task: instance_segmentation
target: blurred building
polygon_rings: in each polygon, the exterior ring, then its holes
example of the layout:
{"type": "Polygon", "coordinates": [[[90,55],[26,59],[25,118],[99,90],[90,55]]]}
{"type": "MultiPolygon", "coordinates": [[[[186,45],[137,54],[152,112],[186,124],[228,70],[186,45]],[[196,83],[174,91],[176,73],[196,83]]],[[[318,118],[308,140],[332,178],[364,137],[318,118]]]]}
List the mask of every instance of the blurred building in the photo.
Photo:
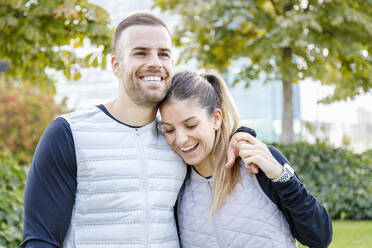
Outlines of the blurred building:
{"type": "Polygon", "coordinates": [[[303,121],[302,124],[302,129],[301,131],[303,139],[304,139],[310,142],[320,141],[325,142],[332,144],[337,147],[349,148],[356,152],[360,153],[368,149],[372,149],[372,111],[364,108],[359,108],[356,110],[357,118],[357,122],[353,123],[339,122],[333,122],[317,121],[313,122],[303,121]]]}
{"type": "MultiPolygon", "coordinates": [[[[275,81],[267,83],[266,84],[259,80],[255,80],[250,83],[249,88],[245,88],[243,83],[239,84],[233,88],[230,89],[231,94],[238,108],[239,113],[242,125],[250,126],[256,130],[258,138],[267,142],[279,142],[281,131],[282,107],[283,98],[282,97],[282,85],[280,81],[275,81]]],[[[300,122],[301,118],[299,88],[297,84],[293,86],[294,118],[295,139],[299,140],[301,136],[300,122]]]]}

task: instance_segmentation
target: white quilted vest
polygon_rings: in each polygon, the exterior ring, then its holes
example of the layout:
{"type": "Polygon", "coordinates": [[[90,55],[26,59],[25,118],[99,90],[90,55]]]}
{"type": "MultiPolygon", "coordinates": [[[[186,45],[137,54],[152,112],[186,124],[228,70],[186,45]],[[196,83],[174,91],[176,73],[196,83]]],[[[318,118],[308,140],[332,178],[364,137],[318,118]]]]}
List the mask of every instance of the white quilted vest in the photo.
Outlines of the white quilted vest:
{"type": "Polygon", "coordinates": [[[290,232],[289,226],[283,214],[277,207],[265,194],[260,187],[255,175],[247,174],[245,170],[241,168],[242,179],[242,183],[237,185],[235,194],[227,199],[221,210],[215,214],[213,218],[209,220],[209,212],[212,199],[212,188],[211,184],[213,179],[205,179],[192,169],[190,177],[185,184],[185,188],[180,195],[180,200],[178,204],[178,217],[180,232],[181,247],[184,248],[234,248],[292,248],[297,247],[295,241],[290,232]]]}
{"type": "Polygon", "coordinates": [[[170,248],[179,247],[179,243],[175,221],[173,207],[177,199],[177,195],[185,177],[186,169],[183,162],[171,149],[167,144],[163,135],[157,135],[155,121],[141,128],[132,128],[117,122],[96,107],[71,113],[63,116],[68,122],[71,128],[75,145],[77,164],[77,189],[70,227],[64,242],[64,247],[89,248],[122,248],[135,247],[170,248]]]}

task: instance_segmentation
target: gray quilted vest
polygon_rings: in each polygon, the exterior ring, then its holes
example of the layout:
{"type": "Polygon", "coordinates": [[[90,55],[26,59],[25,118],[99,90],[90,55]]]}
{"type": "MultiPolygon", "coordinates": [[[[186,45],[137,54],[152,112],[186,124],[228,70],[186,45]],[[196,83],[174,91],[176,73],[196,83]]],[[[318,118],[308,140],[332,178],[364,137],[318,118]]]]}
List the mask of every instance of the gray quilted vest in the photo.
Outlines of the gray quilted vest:
{"type": "Polygon", "coordinates": [[[228,198],[220,211],[215,214],[213,218],[209,219],[209,212],[212,199],[212,179],[206,179],[202,177],[193,169],[179,197],[178,210],[178,217],[180,232],[181,247],[186,248],[228,248],[226,247],[235,248],[288,248],[297,247],[295,241],[290,232],[289,226],[283,214],[277,207],[265,194],[260,187],[255,175],[249,175],[242,167],[241,171],[242,177],[242,183],[236,186],[236,190],[233,196],[228,198]]]}
{"type": "Polygon", "coordinates": [[[164,136],[157,134],[155,121],[141,128],[132,128],[119,123],[108,116],[96,107],[71,113],[63,116],[68,122],[71,128],[75,146],[77,165],[77,189],[70,227],[64,242],[64,247],[89,248],[106,248],[150,247],[155,248],[166,247],[170,248],[179,247],[179,243],[175,221],[173,207],[177,199],[177,195],[185,177],[186,169],[184,164],[177,154],[173,152],[166,142],[164,136]]]}

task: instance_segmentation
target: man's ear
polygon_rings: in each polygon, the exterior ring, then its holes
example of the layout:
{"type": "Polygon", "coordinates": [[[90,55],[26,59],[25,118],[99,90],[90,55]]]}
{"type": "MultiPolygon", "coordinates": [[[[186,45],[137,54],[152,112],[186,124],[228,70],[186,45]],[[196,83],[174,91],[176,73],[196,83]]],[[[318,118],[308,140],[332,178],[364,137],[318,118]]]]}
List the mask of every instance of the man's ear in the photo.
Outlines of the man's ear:
{"type": "Polygon", "coordinates": [[[222,111],[221,109],[217,108],[213,111],[212,118],[213,116],[213,128],[216,130],[218,130],[221,126],[223,118],[222,111]]]}
{"type": "Polygon", "coordinates": [[[121,73],[120,72],[120,61],[118,56],[114,55],[113,55],[111,59],[111,66],[114,73],[117,77],[120,77],[121,73]]]}

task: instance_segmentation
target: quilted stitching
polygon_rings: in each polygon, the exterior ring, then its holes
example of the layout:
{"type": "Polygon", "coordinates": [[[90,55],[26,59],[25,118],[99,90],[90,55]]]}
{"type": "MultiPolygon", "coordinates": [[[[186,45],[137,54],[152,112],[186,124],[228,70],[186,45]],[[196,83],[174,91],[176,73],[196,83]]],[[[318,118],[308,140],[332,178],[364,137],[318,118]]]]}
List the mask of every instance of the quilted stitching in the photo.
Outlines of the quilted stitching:
{"type": "Polygon", "coordinates": [[[218,247],[223,248],[227,247],[236,248],[248,247],[250,248],[281,247],[286,248],[297,247],[295,241],[290,232],[288,224],[280,210],[277,207],[265,194],[261,189],[255,176],[247,174],[242,168],[243,180],[237,187],[234,195],[228,198],[222,209],[211,219],[209,219],[209,212],[212,195],[212,189],[208,180],[201,177],[194,171],[187,182],[180,198],[178,211],[180,230],[180,239],[184,248],[218,247]]]}

